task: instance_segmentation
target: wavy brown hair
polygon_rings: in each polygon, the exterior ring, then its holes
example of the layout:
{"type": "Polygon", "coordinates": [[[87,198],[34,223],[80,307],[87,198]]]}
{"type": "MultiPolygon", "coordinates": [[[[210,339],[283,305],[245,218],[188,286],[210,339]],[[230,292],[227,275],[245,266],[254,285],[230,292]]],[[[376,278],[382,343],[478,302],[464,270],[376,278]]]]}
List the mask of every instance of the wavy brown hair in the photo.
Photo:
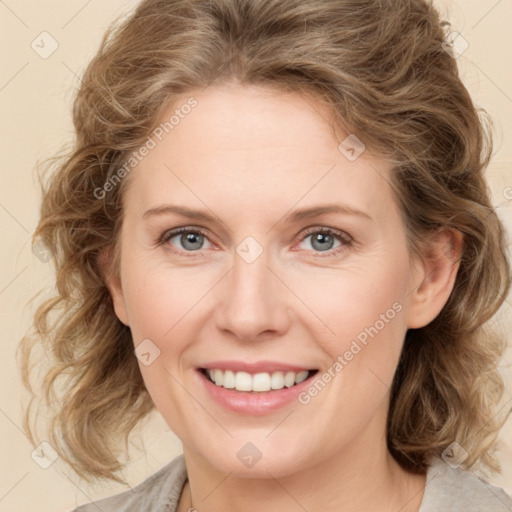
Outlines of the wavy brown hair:
{"type": "MultiPolygon", "coordinates": [[[[487,469],[500,470],[491,450],[504,419],[498,412],[504,385],[497,368],[506,343],[490,330],[488,322],[505,299],[510,287],[510,267],[505,254],[504,230],[492,206],[484,174],[492,153],[491,124],[483,111],[476,108],[460,78],[456,62],[444,43],[448,28],[428,0],[144,0],[129,17],[118,20],[109,29],[82,78],[74,104],[73,115],[76,137],[73,148],[52,167],[43,187],[41,218],[34,238],[48,244],[56,269],[56,292],[36,309],[34,327],[22,340],[19,351],[23,380],[30,389],[34,369],[34,350],[37,346],[50,359],[42,367],[42,378],[25,413],[25,428],[34,440],[31,411],[35,403],[47,403],[51,412],[47,438],[60,454],[84,478],[100,477],[120,481],[119,444],[154,407],[144,384],[134,352],[130,330],[117,319],[98,257],[107,250],[115,255],[123,211],[123,194],[127,180],[105,193],[97,192],[147,139],[174,97],[227,81],[310,94],[332,112],[332,123],[358,136],[372,153],[393,162],[392,184],[402,212],[411,253],[422,255],[431,233],[443,226],[459,230],[465,237],[454,289],[440,315],[424,328],[408,330],[393,384],[387,428],[388,446],[395,459],[412,471],[424,472],[432,457],[456,441],[468,451],[467,468],[479,460],[487,469]]],[[[119,262],[115,257],[110,272],[116,274],[119,262]]]]}

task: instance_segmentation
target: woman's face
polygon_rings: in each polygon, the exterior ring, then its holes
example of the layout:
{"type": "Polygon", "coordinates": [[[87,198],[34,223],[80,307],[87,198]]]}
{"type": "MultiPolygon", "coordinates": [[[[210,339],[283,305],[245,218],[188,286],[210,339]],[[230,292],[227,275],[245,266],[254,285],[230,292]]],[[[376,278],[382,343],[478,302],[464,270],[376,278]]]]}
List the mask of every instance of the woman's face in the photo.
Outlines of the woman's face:
{"type": "Polygon", "coordinates": [[[178,108],[172,129],[160,130],[139,165],[129,174],[121,239],[120,281],[111,287],[118,317],[131,328],[143,378],[154,403],[172,430],[181,438],[185,450],[221,471],[246,476],[287,475],[336,456],[362,450],[372,458],[384,443],[390,388],[407,328],[418,322],[411,300],[419,276],[407,250],[403,223],[389,183],[390,169],[385,162],[371,158],[351,137],[338,149],[348,133],[335,140],[322,107],[297,94],[282,94],[260,87],[212,86],[200,93],[182,96],[162,118],[164,124],[178,108]],[[211,370],[219,386],[209,380],[204,369],[211,370]],[[192,96],[194,107],[179,109],[192,96]],[[288,387],[307,376],[304,382],[288,387]]]}

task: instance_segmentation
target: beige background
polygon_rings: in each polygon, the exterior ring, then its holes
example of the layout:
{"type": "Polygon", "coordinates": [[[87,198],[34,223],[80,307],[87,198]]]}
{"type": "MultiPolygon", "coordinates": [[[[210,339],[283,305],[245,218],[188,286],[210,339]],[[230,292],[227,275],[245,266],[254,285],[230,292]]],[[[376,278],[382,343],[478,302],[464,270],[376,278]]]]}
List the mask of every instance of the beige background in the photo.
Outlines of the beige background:
{"type": "MultiPolygon", "coordinates": [[[[2,364],[0,395],[0,511],[66,511],[81,503],[122,490],[121,486],[108,484],[93,487],[80,482],[59,458],[47,469],[41,468],[31,457],[32,448],[21,429],[20,402],[23,396],[14,356],[17,342],[29,324],[30,309],[24,306],[35,292],[52,283],[51,265],[37,258],[30,249],[29,238],[37,223],[39,198],[34,179],[34,165],[37,160],[46,158],[68,141],[72,133],[69,113],[73,90],[85,65],[95,52],[106,26],[116,16],[131,9],[136,2],[124,0],[61,0],[0,0],[0,46],[2,53],[2,64],[0,69],[1,145],[0,229],[1,233],[0,293],[1,333],[0,357],[2,364]],[[39,53],[52,48],[48,36],[39,36],[45,30],[58,42],[58,49],[45,60],[30,47],[35,39],[39,53]],[[42,49],[41,37],[47,38],[42,49]]],[[[512,8],[512,0],[438,0],[442,12],[469,44],[469,48],[458,60],[464,80],[477,104],[488,110],[496,124],[496,155],[488,175],[495,205],[511,233],[512,227],[512,154],[512,144],[505,144],[512,136],[512,63],[510,59],[512,8]]],[[[180,444],[156,413],[146,424],[143,436],[146,449],[133,449],[133,460],[125,472],[131,485],[141,481],[180,452],[180,444]]],[[[501,433],[504,444],[499,453],[504,468],[503,477],[491,480],[512,493],[512,416],[501,433]]],[[[499,314],[499,320],[506,333],[512,333],[512,300],[510,296],[499,314]]],[[[512,383],[510,365],[512,354],[510,349],[502,367],[508,382],[507,407],[512,406],[512,383]]]]}

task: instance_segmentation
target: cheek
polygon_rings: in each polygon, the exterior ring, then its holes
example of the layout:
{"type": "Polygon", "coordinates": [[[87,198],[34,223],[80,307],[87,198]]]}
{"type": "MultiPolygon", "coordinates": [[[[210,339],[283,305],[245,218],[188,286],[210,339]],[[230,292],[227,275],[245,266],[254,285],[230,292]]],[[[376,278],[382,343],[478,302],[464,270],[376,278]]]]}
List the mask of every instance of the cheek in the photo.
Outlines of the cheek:
{"type": "Polygon", "coordinates": [[[127,255],[123,263],[124,269],[123,287],[134,345],[144,347],[144,352],[150,352],[151,358],[147,366],[139,356],[139,366],[146,386],[156,406],[174,431],[182,438],[186,438],[187,434],[183,429],[181,417],[201,417],[201,411],[183,390],[181,385],[183,378],[181,367],[186,365],[184,358],[189,345],[198,338],[199,322],[195,321],[205,302],[201,300],[212,286],[208,274],[195,272],[190,268],[173,268],[161,262],[145,258],[140,254],[127,255]]]}
{"type": "Polygon", "coordinates": [[[324,350],[333,358],[349,349],[353,340],[358,340],[363,346],[371,340],[378,338],[382,343],[400,344],[404,333],[404,316],[400,313],[405,309],[404,303],[407,293],[408,276],[402,269],[407,268],[406,261],[397,254],[394,265],[381,259],[377,260],[370,265],[365,265],[358,268],[348,268],[332,270],[324,269],[294,277],[295,286],[294,291],[306,307],[301,317],[302,321],[307,323],[310,331],[316,334],[316,338],[324,350]]]}
{"type": "Polygon", "coordinates": [[[185,325],[192,311],[195,315],[201,308],[201,298],[205,297],[216,282],[211,272],[203,272],[199,273],[192,267],[172,267],[164,262],[155,262],[150,258],[138,257],[134,256],[125,258],[124,267],[123,288],[133,337],[136,345],[139,339],[150,338],[163,349],[170,337],[176,337],[176,333],[185,325]]]}
{"type": "Polygon", "coordinates": [[[299,398],[299,402],[308,406],[323,418],[320,422],[336,425],[344,424],[344,428],[325,433],[331,437],[352,437],[378,411],[383,411],[384,400],[388,397],[398,362],[406,330],[404,299],[407,294],[407,275],[395,269],[408,267],[381,265],[377,271],[337,273],[337,278],[317,279],[308,296],[306,287],[302,288],[303,297],[307,297],[307,305],[321,320],[308,313],[308,330],[315,334],[315,341],[327,356],[326,367],[319,373],[318,379],[324,383],[310,385],[299,398]],[[321,332],[318,328],[319,324],[323,326],[321,332]]]}

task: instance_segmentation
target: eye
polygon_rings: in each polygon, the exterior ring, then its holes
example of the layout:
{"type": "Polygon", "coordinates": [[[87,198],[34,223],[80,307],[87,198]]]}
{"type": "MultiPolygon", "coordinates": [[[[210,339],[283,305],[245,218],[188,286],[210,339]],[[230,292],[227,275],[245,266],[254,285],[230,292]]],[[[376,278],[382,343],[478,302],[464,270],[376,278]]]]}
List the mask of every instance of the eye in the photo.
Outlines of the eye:
{"type": "MultiPolygon", "coordinates": [[[[352,245],[353,240],[348,234],[331,228],[321,227],[316,227],[309,230],[300,238],[299,249],[321,253],[327,253],[326,256],[330,256],[342,252],[352,245]]],[[[169,244],[174,248],[175,252],[186,252],[191,253],[213,246],[205,232],[198,228],[186,227],[182,227],[164,233],[159,240],[159,245],[169,244]]]]}
{"type": "Polygon", "coordinates": [[[198,229],[194,229],[186,227],[184,228],[180,228],[164,233],[160,240],[161,245],[168,243],[180,250],[188,252],[193,252],[205,248],[205,242],[210,243],[205,233],[198,229]]]}
{"type": "Polygon", "coordinates": [[[348,235],[340,231],[334,230],[330,228],[311,228],[301,239],[301,244],[306,245],[306,247],[302,246],[301,249],[312,250],[318,252],[328,253],[328,255],[337,254],[347,249],[352,243],[352,238],[348,235]]]}

